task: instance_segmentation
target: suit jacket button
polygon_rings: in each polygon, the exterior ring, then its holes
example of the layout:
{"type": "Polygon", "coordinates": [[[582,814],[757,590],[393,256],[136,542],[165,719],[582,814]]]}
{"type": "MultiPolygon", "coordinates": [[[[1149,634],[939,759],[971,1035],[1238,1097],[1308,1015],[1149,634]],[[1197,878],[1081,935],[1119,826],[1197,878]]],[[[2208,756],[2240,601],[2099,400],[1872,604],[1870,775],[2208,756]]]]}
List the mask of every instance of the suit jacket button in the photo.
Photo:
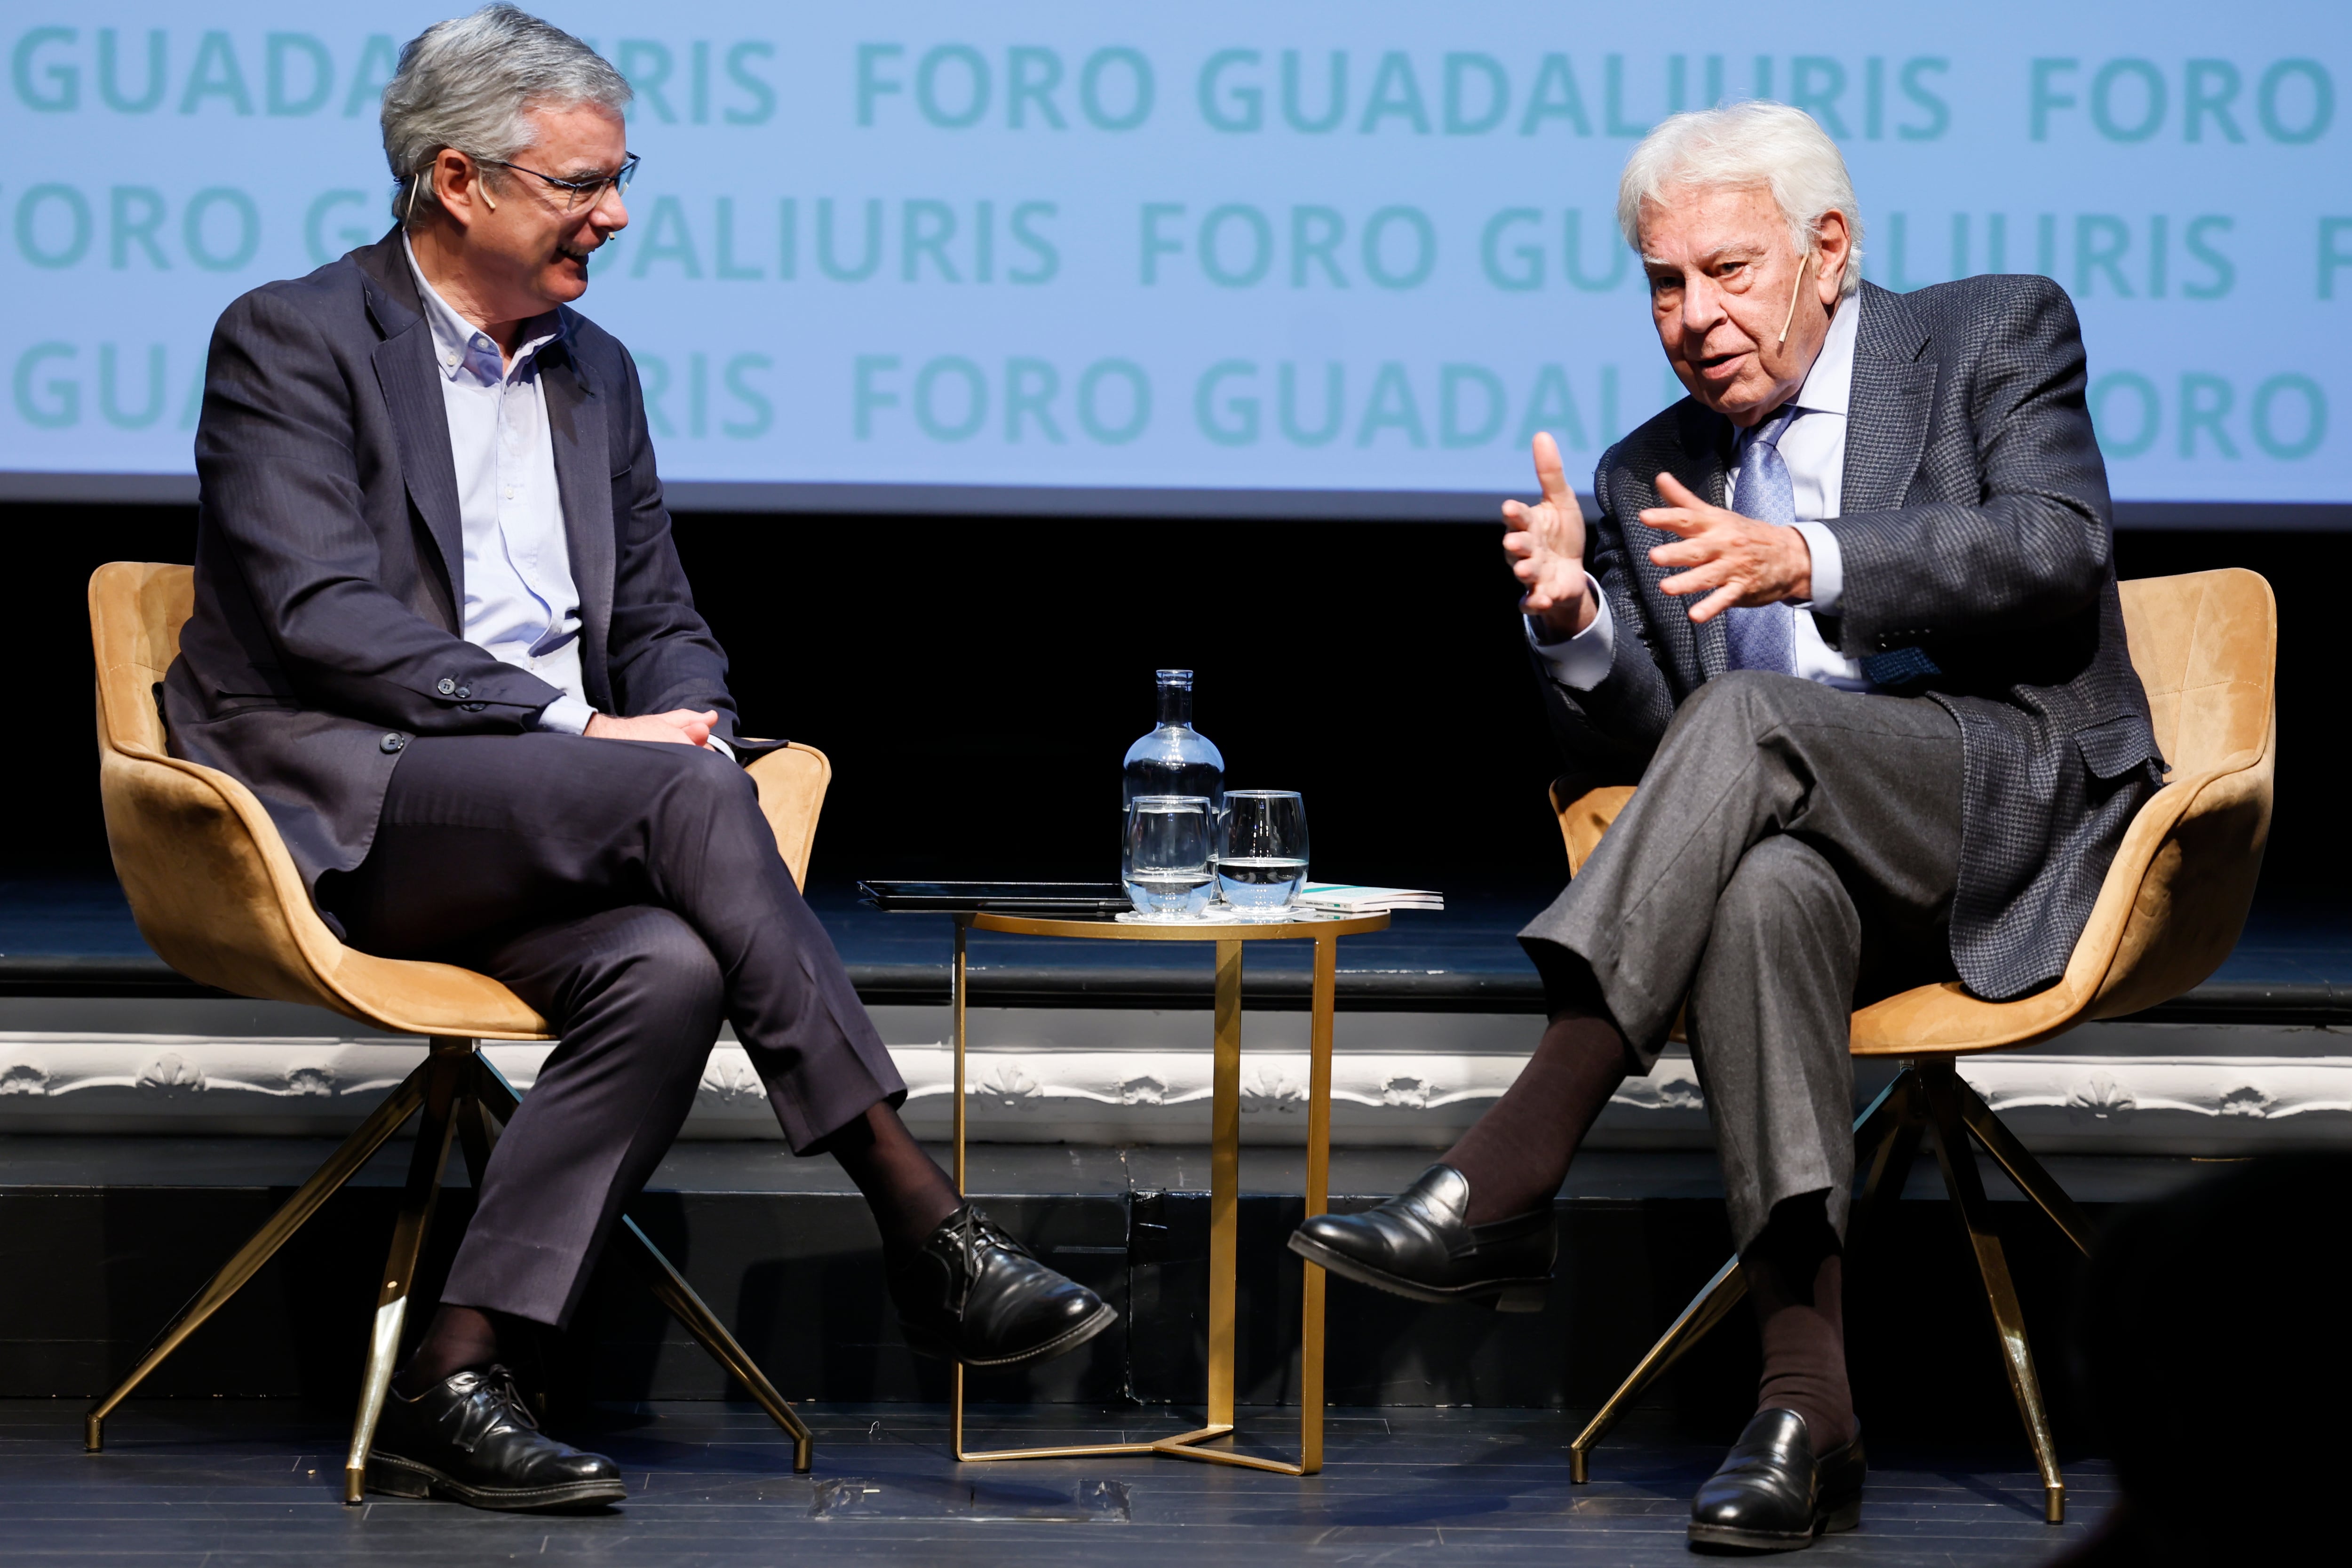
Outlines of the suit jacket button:
{"type": "Polygon", "coordinates": [[[458,687],[456,690],[455,695],[461,702],[471,697],[470,687],[458,687]]]}
{"type": "Polygon", "coordinates": [[[478,712],[485,710],[488,703],[478,700],[461,702],[461,706],[466,711],[478,712]]]}
{"type": "Polygon", "coordinates": [[[456,681],[449,678],[443,678],[438,683],[436,688],[440,694],[446,696],[456,691],[456,681]]]}
{"type": "Polygon", "coordinates": [[[404,737],[397,732],[386,732],[379,742],[380,750],[386,754],[394,754],[403,751],[406,742],[404,737]]]}

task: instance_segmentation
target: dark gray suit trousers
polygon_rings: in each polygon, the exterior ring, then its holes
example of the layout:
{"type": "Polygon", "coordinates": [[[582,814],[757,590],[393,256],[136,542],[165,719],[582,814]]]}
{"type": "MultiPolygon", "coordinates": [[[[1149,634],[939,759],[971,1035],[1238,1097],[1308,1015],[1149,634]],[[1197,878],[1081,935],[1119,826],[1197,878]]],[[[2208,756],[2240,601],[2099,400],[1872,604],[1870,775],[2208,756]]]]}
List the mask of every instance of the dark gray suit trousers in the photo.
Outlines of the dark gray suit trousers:
{"type": "Polygon", "coordinates": [[[1954,977],[1948,927],[1961,851],[1963,751],[1957,721],[1930,700],[1847,693],[1790,676],[1737,670],[1706,682],[1680,706],[1630,803],[1571,885],[1520,936],[1557,999],[1590,995],[1589,976],[1647,1070],[1685,1006],[1688,1037],[1717,1140],[1735,1241],[1746,1250],[1782,1199],[1825,1190],[1831,1219],[1843,1234],[1853,1170],[1849,1014],[1858,1005],[1914,985],[1954,977]]]}
{"type": "Polygon", "coordinates": [[[363,952],[451,962],[497,977],[548,1018],[561,1037],[493,1153],[442,1300],[559,1326],[569,1319],[610,1228],[669,1148],[690,1109],[722,1019],[732,1022],[794,1150],[803,1152],[879,1101],[902,1101],[906,1089],[825,932],[793,885],[744,769],[718,753],[684,745],[531,733],[415,738],[399,756],[368,856],[353,872],[322,877],[319,894],[363,952]]]}

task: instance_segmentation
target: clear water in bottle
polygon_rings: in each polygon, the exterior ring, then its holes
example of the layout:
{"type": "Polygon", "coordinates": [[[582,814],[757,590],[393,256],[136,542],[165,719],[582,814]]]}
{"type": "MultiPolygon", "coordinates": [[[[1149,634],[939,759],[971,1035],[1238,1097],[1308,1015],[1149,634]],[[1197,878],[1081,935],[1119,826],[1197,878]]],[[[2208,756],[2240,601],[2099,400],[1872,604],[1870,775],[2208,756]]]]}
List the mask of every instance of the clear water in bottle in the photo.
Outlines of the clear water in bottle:
{"type": "Polygon", "coordinates": [[[1159,723],[1128,748],[1123,765],[1122,811],[1141,795],[1181,795],[1206,797],[1211,803],[1212,822],[1224,808],[1223,758],[1216,746],[1191,726],[1193,672],[1188,669],[1157,670],[1159,723]]]}

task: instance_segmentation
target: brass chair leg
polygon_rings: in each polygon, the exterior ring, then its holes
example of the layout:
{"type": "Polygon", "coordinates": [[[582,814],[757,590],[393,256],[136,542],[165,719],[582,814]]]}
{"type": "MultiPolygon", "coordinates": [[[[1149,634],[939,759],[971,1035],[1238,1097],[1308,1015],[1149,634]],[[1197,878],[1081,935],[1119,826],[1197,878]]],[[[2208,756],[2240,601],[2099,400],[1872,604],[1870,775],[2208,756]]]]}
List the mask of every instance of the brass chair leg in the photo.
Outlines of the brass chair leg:
{"type": "Polygon", "coordinates": [[[2073,1199],[1970,1086],[1954,1075],[1962,1120],[2011,1181],[2057,1225],[2085,1257],[2091,1252],[2095,1235],[2091,1223],[2073,1199]]]}
{"type": "Polygon", "coordinates": [[[1747,1286],[1737,1256],[1723,1266],[1670,1326],[1570,1446],[1570,1481],[1580,1485],[1589,1479],[1589,1453],[1637,1396],[1702,1340],[1745,1297],[1747,1286]]]}
{"type": "Polygon", "coordinates": [[[2064,1514],[2064,1486],[2019,1304],[2000,1239],[1990,1225],[1990,1208],[1969,1142],[1960,1086],[1948,1060],[1921,1062],[1920,1077],[1933,1121],[1939,1162],[1948,1191],[1976,1256],[2004,1357],[2007,1372],[2045,1487],[2045,1521],[2061,1524],[2064,1514]]]}
{"type": "Polygon", "coordinates": [[[1858,1165],[1865,1165],[1889,1132],[1897,1127],[1918,1118],[1913,1099],[1915,1077],[1907,1063],[1906,1068],[1857,1115],[1853,1127],[1858,1165]]]}
{"type": "Polygon", "coordinates": [[[1849,1212],[1845,1247],[1851,1251],[1860,1232],[1889,1220],[1905,1190],[1927,1125],[1916,1071],[1907,1066],[1881,1099],[1885,1110],[1877,1127],[1870,1127],[1868,1116],[1857,1132],[1857,1165],[1864,1173],[1864,1183],[1849,1212]]]}
{"type": "Polygon", "coordinates": [[[105,1418],[199,1327],[231,1299],[321,1206],[371,1160],[424,1100],[427,1067],[421,1065],[387,1097],[292,1195],[205,1284],[155,1340],[129,1375],[87,1412],[85,1428],[86,1450],[101,1452],[105,1418]]]}
{"type": "MultiPolygon", "coordinates": [[[[741,1384],[753,1399],[793,1440],[795,1473],[808,1473],[813,1466],[813,1434],[707,1304],[633,1219],[623,1215],[622,1231],[654,1294],[714,1359],[741,1384]]],[[[496,1122],[510,1119],[521,1103],[518,1094],[492,1064],[478,1055],[474,1066],[478,1113],[490,1120],[484,1128],[486,1145],[496,1142],[496,1122]]]]}
{"type": "Polygon", "coordinates": [[[813,1435],[790,1405],[778,1393],[757,1364],[677,1270],[633,1219],[624,1215],[620,1225],[656,1298],[675,1315],[705,1350],[741,1384],[753,1399],[793,1440],[795,1473],[807,1474],[813,1467],[813,1435]]]}
{"type": "MultiPolygon", "coordinates": [[[[1570,1445],[1570,1482],[1580,1485],[1589,1479],[1589,1454],[1635,1398],[1708,1334],[1746,1295],[1747,1286],[1736,1255],[1708,1281],[1570,1445]]],[[[1910,1116],[1913,1076],[1906,1071],[1871,1102],[1855,1120],[1859,1161],[1872,1169],[1873,1192],[1885,1166],[1879,1157],[1904,1136],[1910,1116]]],[[[1917,1132],[1909,1129],[1914,1149],[1917,1132]]]]}
{"type": "Polygon", "coordinates": [[[481,1090],[482,1071],[469,1071],[467,1087],[455,1118],[457,1140],[473,1188],[478,1195],[485,1180],[489,1157],[496,1142],[497,1130],[481,1090]]]}
{"type": "Polygon", "coordinates": [[[478,1053],[474,1064],[474,1092],[480,1106],[489,1120],[487,1125],[490,1142],[494,1144],[499,1129],[512,1119],[520,1105],[520,1095],[487,1058],[478,1053]]]}
{"type": "Polygon", "coordinates": [[[394,1373],[409,1297],[446,1167],[455,1120],[466,1102],[475,1047],[470,1039],[434,1039],[428,1058],[422,1117],[374,1317],[361,1398],[344,1472],[344,1501],[354,1506],[363,1500],[367,1458],[394,1373]]]}

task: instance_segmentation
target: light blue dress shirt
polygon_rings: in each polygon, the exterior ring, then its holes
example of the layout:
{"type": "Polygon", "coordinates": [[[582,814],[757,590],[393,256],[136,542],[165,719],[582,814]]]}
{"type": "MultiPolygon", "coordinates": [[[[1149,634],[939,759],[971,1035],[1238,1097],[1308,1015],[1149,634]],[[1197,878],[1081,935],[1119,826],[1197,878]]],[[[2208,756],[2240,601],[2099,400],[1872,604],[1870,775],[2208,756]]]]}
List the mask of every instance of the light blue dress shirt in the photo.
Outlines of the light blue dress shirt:
{"type": "Polygon", "coordinates": [[[459,315],[427,282],[411,250],[408,256],[429,325],[441,379],[459,500],[463,545],[463,637],[498,659],[537,675],[564,693],[540,712],[539,728],[576,735],[595,713],[585,700],[580,653],[581,615],[554,467],[552,444],[539,363],[541,353],[562,335],[555,312],[532,320],[509,365],[494,342],[459,315]]]}
{"type": "MultiPolygon", "coordinates": [[[[1834,616],[1843,597],[1842,553],[1834,534],[1822,522],[1841,514],[1843,462],[1861,297],[1847,298],[1832,318],[1823,345],[1793,401],[1804,413],[1791,423],[1778,447],[1790,472],[1797,529],[1805,537],[1811,555],[1811,598],[1796,607],[1834,616]]],[[[1544,643],[1538,623],[1528,619],[1528,636],[1555,678],[1572,689],[1590,691],[1606,677],[1613,658],[1613,623],[1606,594],[1601,594],[1594,620],[1584,631],[1562,642],[1544,643]]],[[[1826,644],[1810,613],[1792,617],[1795,674],[1845,690],[1870,689],[1858,660],[1848,659],[1826,644]]]]}

